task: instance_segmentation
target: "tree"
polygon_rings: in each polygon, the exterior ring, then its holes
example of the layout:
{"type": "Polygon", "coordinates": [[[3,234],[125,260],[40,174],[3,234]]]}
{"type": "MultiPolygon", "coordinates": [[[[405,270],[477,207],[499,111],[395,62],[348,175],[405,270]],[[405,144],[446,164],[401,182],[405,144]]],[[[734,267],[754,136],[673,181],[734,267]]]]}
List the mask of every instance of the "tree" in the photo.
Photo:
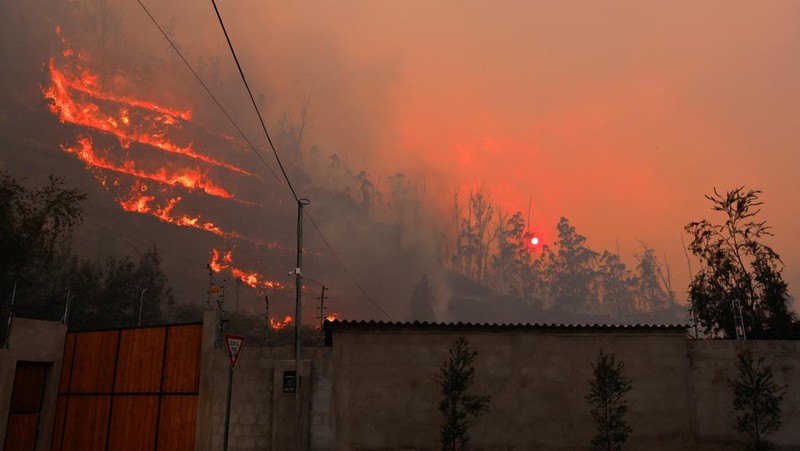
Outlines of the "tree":
{"type": "Polygon", "coordinates": [[[4,172],[0,172],[0,254],[0,291],[3,300],[7,301],[16,284],[16,299],[28,302],[46,302],[57,279],[56,275],[68,258],[72,231],[82,222],[83,214],[82,204],[86,198],[85,193],[64,187],[64,180],[51,175],[46,185],[31,189],[23,185],[24,179],[17,179],[4,172]]]}
{"type": "Polygon", "coordinates": [[[174,303],[172,292],[165,275],[160,266],[161,261],[157,249],[154,247],[143,254],[138,264],[127,257],[121,259],[110,257],[106,260],[105,265],[99,265],[90,261],[83,261],[73,258],[70,263],[65,282],[74,297],[73,306],[69,319],[69,327],[73,329],[92,329],[110,327],[125,327],[136,326],[139,322],[139,309],[141,304],[142,314],[142,324],[153,324],[164,320],[164,307],[174,303]]]}
{"type": "MultiPolygon", "coordinates": [[[[649,312],[668,309],[674,305],[674,294],[670,288],[670,282],[669,277],[664,275],[661,264],[655,254],[655,250],[642,242],[643,253],[635,255],[638,261],[636,279],[637,296],[639,303],[639,310],[645,312],[649,312]]],[[[668,266],[667,273],[669,273],[668,266]]]]}
{"type": "Polygon", "coordinates": [[[765,222],[754,220],[760,211],[759,191],[745,189],[741,187],[721,195],[715,189],[713,195],[705,196],[713,203],[713,210],[723,213],[724,222],[716,224],[705,220],[688,224],[686,229],[693,237],[688,249],[699,258],[703,266],[690,283],[690,297],[695,312],[706,333],[716,334],[721,333],[728,337],[735,337],[734,300],[738,300],[741,307],[745,331],[748,338],[779,338],[789,335],[795,316],[789,309],[788,285],[782,278],[783,264],[777,253],[761,241],[772,234],[765,222]]]}
{"type": "Polygon", "coordinates": [[[548,279],[551,285],[552,294],[555,299],[557,308],[566,311],[578,311],[585,307],[590,307],[595,303],[594,286],[597,274],[594,267],[598,254],[586,246],[586,238],[576,232],[575,227],[570,225],[567,218],[562,217],[557,225],[558,237],[556,242],[557,253],[551,255],[548,267],[548,279]]]}
{"type": "Polygon", "coordinates": [[[632,387],[631,381],[623,375],[624,363],[619,361],[612,355],[606,354],[601,350],[593,366],[593,379],[589,380],[590,392],[584,397],[592,406],[591,413],[596,423],[597,433],[591,442],[594,450],[617,450],[621,448],[632,430],[626,422],[627,402],[622,398],[632,387]]]}
{"type": "Polygon", "coordinates": [[[736,430],[746,433],[753,439],[749,449],[760,451],[774,449],[763,437],[778,430],[781,424],[781,411],[780,404],[785,395],[786,386],[779,386],[774,382],[771,368],[763,365],[763,356],[755,360],[751,350],[748,349],[738,353],[739,381],[729,381],[734,393],[734,409],[738,412],[736,430]]]}
{"type": "Polygon", "coordinates": [[[468,428],[468,417],[476,418],[487,410],[490,397],[469,394],[469,389],[473,382],[475,371],[473,364],[477,356],[477,351],[473,350],[465,338],[460,337],[450,347],[448,359],[444,363],[436,378],[442,389],[442,398],[439,404],[439,410],[443,416],[443,421],[440,432],[441,450],[446,451],[466,450],[469,441],[468,428]]]}
{"type": "Polygon", "coordinates": [[[605,251],[601,257],[598,270],[599,284],[601,289],[603,305],[605,312],[618,319],[618,320],[632,313],[634,308],[634,288],[635,280],[618,255],[605,251]]]}
{"type": "Polygon", "coordinates": [[[520,211],[516,213],[506,220],[501,214],[497,227],[496,235],[498,239],[498,253],[493,257],[492,266],[503,282],[502,289],[507,289],[510,293],[521,296],[524,303],[529,303],[532,299],[535,283],[533,269],[533,260],[528,244],[533,235],[529,232],[520,211]]]}
{"type": "Polygon", "coordinates": [[[410,300],[410,319],[420,321],[431,321],[435,320],[435,316],[433,310],[434,297],[431,285],[427,274],[424,274],[421,280],[417,283],[413,289],[410,300]]]}

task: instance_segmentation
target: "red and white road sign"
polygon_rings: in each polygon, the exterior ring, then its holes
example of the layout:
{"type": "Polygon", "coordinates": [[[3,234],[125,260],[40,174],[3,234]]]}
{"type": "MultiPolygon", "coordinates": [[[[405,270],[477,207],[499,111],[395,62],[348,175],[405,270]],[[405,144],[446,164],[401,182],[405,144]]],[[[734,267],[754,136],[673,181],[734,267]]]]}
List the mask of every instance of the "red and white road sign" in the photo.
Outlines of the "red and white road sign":
{"type": "Polygon", "coordinates": [[[234,368],[239,355],[244,343],[245,337],[240,335],[226,334],[225,337],[226,345],[228,352],[230,364],[231,368],[234,368]]]}

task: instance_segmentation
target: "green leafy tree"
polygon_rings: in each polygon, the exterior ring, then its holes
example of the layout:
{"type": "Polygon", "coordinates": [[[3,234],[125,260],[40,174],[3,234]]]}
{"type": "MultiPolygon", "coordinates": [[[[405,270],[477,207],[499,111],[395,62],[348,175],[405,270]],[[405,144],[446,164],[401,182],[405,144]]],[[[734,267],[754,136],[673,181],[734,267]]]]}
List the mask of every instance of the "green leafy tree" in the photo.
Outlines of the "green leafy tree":
{"type": "Polygon", "coordinates": [[[589,381],[590,391],[585,397],[592,407],[591,412],[596,424],[597,432],[592,441],[593,450],[617,450],[621,448],[632,430],[625,420],[628,405],[623,396],[632,388],[631,381],[623,375],[624,363],[618,360],[612,355],[606,354],[601,350],[593,366],[593,378],[589,381]]]}
{"type": "Polygon", "coordinates": [[[781,410],[780,405],[785,395],[786,386],[780,386],[775,383],[771,368],[763,365],[763,358],[754,359],[752,351],[748,349],[738,353],[739,381],[729,381],[734,393],[734,409],[739,413],[737,417],[736,428],[739,432],[747,433],[752,441],[749,449],[760,451],[775,448],[763,437],[778,430],[781,425],[781,410]]]}
{"type": "Polygon", "coordinates": [[[439,410],[443,416],[443,421],[440,432],[441,450],[446,451],[466,450],[469,442],[468,427],[468,417],[476,418],[487,410],[491,397],[470,394],[469,389],[473,382],[475,371],[473,364],[477,356],[477,351],[473,350],[465,338],[460,337],[450,347],[448,359],[444,363],[436,378],[442,389],[442,398],[439,404],[439,410]]]}
{"type": "Polygon", "coordinates": [[[722,223],[714,223],[704,220],[687,224],[686,229],[693,237],[689,247],[692,253],[699,258],[703,267],[694,277],[690,285],[690,297],[696,314],[706,333],[716,334],[721,333],[728,337],[735,337],[735,329],[733,301],[738,300],[741,306],[745,331],[748,338],[780,338],[789,335],[795,317],[789,308],[790,299],[787,284],[782,278],[783,264],[779,256],[773,249],[762,242],[767,237],[772,235],[766,223],[755,219],[760,211],[759,191],[747,190],[741,187],[721,195],[715,190],[713,194],[705,197],[713,203],[713,210],[723,214],[722,223]]]}

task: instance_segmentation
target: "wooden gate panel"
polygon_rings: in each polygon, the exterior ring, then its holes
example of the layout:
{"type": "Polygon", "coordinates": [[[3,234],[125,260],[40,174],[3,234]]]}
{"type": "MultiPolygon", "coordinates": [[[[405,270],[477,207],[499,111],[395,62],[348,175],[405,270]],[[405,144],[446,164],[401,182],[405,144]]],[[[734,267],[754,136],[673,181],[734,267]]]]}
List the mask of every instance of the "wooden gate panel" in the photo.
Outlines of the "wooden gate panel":
{"type": "Polygon", "coordinates": [[[62,376],[57,404],[52,451],[92,450],[136,451],[153,450],[194,450],[199,384],[200,362],[202,339],[202,324],[122,329],[109,331],[68,333],[65,345],[62,376]]]}
{"type": "Polygon", "coordinates": [[[164,349],[165,328],[124,329],[121,333],[115,387],[115,393],[135,392],[144,393],[155,393],[160,392],[164,349]]]}
{"type": "Polygon", "coordinates": [[[82,396],[71,396],[67,410],[62,451],[78,451],[101,450],[105,449],[111,397],[100,395],[86,395],[82,396]]]}
{"type": "Polygon", "coordinates": [[[161,401],[161,415],[159,420],[158,451],[194,451],[197,408],[197,396],[189,396],[173,395],[163,397],[161,401]]]}
{"type": "Polygon", "coordinates": [[[67,333],[65,341],[65,346],[62,361],[61,375],[59,385],[59,392],[61,393],[68,392],[70,383],[75,346],[77,337],[75,333],[67,333]]]}
{"type": "Polygon", "coordinates": [[[58,396],[56,407],[55,420],[53,429],[53,433],[51,445],[51,451],[61,450],[64,427],[67,402],[67,396],[58,396]]]}
{"type": "Polygon", "coordinates": [[[169,328],[168,333],[163,386],[162,391],[175,393],[186,392],[197,392],[199,388],[199,375],[202,334],[202,327],[177,327],[169,328]]]}
{"type": "Polygon", "coordinates": [[[5,451],[33,451],[35,447],[39,417],[39,413],[34,414],[13,414],[9,416],[6,438],[4,448],[5,451]]]}
{"type": "Polygon", "coordinates": [[[72,378],[69,391],[73,393],[106,393],[111,392],[115,373],[115,363],[118,343],[119,331],[107,331],[103,332],[90,332],[77,334],[77,338],[72,373],[72,378]]]}
{"type": "Polygon", "coordinates": [[[41,410],[45,379],[47,374],[47,364],[19,362],[16,367],[12,391],[10,410],[11,413],[33,413],[41,410]]]}
{"type": "Polygon", "coordinates": [[[48,363],[20,361],[16,363],[8,417],[4,449],[18,451],[33,451],[36,443],[40,413],[42,406],[46,379],[50,365],[48,363]]]}
{"type": "Polygon", "coordinates": [[[159,400],[159,396],[115,396],[113,407],[111,428],[109,438],[109,449],[123,451],[149,451],[155,449],[155,443],[159,400]]]}

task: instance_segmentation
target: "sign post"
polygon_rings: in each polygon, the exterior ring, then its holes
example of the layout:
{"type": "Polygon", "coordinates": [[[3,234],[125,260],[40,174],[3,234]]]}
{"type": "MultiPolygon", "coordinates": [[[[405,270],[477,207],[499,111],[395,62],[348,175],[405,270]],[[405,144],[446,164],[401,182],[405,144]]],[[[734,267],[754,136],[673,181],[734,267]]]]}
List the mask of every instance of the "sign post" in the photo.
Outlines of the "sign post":
{"type": "Polygon", "coordinates": [[[223,451],[228,451],[229,426],[232,391],[232,384],[233,370],[238,358],[244,343],[245,337],[243,336],[231,334],[225,334],[225,341],[229,359],[229,366],[227,390],[227,397],[225,415],[224,438],[223,451]]]}

